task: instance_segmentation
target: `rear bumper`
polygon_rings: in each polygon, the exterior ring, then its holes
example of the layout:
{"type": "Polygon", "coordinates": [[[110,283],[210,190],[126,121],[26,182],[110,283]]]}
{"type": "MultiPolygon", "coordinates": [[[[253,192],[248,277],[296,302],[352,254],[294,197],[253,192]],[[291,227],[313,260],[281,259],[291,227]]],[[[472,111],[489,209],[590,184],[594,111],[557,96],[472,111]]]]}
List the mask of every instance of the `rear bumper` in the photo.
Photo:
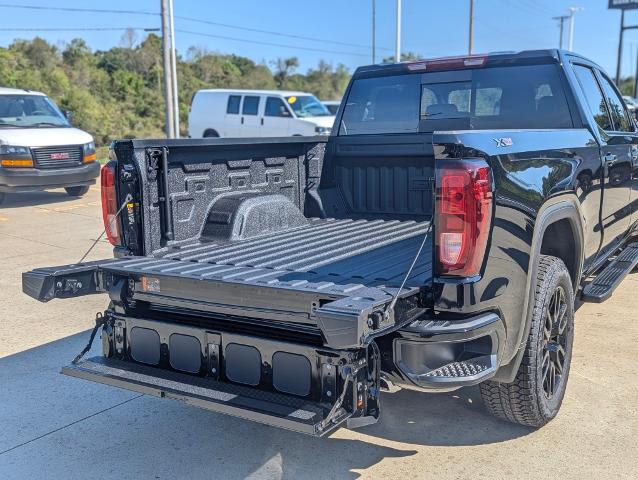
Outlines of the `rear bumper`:
{"type": "Polygon", "coordinates": [[[66,187],[83,186],[88,186],[95,183],[95,179],[99,176],[100,166],[96,161],[92,163],[72,168],[56,169],[42,169],[32,168],[16,169],[0,168],[0,192],[13,193],[19,193],[66,187]]]}
{"type": "Polygon", "coordinates": [[[491,377],[496,373],[502,357],[502,350],[505,343],[505,330],[502,320],[493,312],[460,320],[419,320],[398,331],[389,338],[382,340],[381,351],[392,352],[392,361],[387,354],[382,367],[387,382],[409,388],[430,391],[448,391],[477,384],[491,377]]]}

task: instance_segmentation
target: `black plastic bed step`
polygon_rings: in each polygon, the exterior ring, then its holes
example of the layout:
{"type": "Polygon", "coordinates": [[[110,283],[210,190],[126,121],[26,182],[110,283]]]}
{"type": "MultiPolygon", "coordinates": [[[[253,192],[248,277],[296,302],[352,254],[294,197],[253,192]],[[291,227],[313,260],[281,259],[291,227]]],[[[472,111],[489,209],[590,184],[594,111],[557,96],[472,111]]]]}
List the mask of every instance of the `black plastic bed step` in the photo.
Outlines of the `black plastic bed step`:
{"type": "Polygon", "coordinates": [[[584,287],[581,297],[582,301],[589,302],[600,303],[608,299],[622,281],[638,264],[638,243],[633,243],[625,247],[619,255],[602,270],[598,274],[593,281],[584,287]]]}
{"type": "Polygon", "coordinates": [[[322,436],[338,427],[349,415],[344,411],[330,422],[323,422],[329,415],[328,407],[294,396],[268,392],[233,384],[218,382],[211,379],[197,377],[129,362],[101,357],[95,357],[62,368],[63,374],[158,397],[175,399],[205,409],[315,436],[322,436]]]}

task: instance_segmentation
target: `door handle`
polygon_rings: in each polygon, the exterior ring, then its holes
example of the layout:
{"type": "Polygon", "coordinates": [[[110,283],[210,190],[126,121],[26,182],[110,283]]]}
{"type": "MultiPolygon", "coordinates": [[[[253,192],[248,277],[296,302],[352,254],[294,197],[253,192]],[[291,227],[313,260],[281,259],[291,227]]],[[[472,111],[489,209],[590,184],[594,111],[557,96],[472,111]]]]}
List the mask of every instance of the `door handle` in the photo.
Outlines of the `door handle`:
{"type": "Polygon", "coordinates": [[[244,118],[242,115],[241,119],[241,123],[243,126],[244,122],[244,118]]]}
{"type": "Polygon", "coordinates": [[[261,120],[261,124],[263,127],[264,123],[264,119],[262,116],[261,120]]]}
{"type": "Polygon", "coordinates": [[[607,155],[603,156],[603,161],[608,165],[612,165],[616,162],[618,157],[614,154],[608,153],[607,155]]]}

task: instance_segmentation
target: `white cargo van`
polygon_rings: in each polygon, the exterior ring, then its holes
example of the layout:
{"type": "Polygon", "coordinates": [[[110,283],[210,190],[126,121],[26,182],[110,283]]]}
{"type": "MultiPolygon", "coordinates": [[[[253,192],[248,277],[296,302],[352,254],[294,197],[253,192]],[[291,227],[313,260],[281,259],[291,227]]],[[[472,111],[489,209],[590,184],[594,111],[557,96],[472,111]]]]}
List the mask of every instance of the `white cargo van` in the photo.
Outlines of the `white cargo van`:
{"type": "Polygon", "coordinates": [[[81,196],[88,192],[89,186],[93,184],[100,171],[96,156],[95,144],[91,135],[86,132],[72,127],[68,119],[48,97],[42,93],[28,90],[5,88],[0,88],[0,204],[4,199],[6,193],[18,193],[60,188],[64,188],[70,196],[81,196]]]}
{"type": "Polygon", "coordinates": [[[331,131],[335,117],[318,99],[311,94],[303,92],[286,91],[209,89],[197,91],[193,97],[189,117],[189,134],[190,138],[215,137],[270,137],[328,135],[331,131]]]}

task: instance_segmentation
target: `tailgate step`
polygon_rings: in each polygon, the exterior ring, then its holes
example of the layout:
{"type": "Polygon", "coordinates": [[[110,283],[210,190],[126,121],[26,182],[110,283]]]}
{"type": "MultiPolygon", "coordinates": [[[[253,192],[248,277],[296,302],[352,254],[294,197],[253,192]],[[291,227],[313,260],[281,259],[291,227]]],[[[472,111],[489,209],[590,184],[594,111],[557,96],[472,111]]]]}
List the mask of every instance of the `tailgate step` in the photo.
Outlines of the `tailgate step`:
{"type": "Polygon", "coordinates": [[[205,409],[315,436],[321,436],[335,429],[350,416],[345,410],[341,412],[330,422],[325,422],[330,412],[330,406],[324,406],[296,397],[270,392],[188,375],[109,358],[95,357],[62,368],[63,374],[158,397],[175,399],[205,409]]]}
{"type": "Polygon", "coordinates": [[[602,270],[598,274],[593,281],[584,287],[581,297],[582,301],[589,302],[600,303],[608,299],[622,281],[638,264],[638,243],[633,243],[625,247],[619,255],[602,270]]]}

